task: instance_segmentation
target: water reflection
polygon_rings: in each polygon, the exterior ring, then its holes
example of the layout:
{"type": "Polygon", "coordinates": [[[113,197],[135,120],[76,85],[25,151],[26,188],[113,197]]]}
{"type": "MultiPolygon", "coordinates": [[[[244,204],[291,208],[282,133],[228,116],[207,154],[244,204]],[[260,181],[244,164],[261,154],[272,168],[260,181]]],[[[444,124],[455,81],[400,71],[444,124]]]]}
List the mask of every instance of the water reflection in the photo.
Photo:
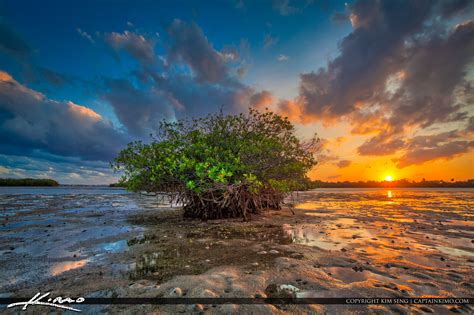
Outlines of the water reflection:
{"type": "Polygon", "coordinates": [[[373,234],[369,231],[360,227],[357,223],[357,220],[350,218],[338,218],[333,220],[329,219],[325,221],[324,225],[308,224],[292,226],[284,224],[283,229],[292,240],[295,243],[303,244],[316,247],[327,250],[339,250],[349,245],[361,242],[365,242],[373,237],[373,234]]]}
{"type": "Polygon", "coordinates": [[[324,270],[332,277],[347,283],[370,281],[370,283],[382,282],[381,286],[400,292],[413,290],[415,294],[443,294],[442,288],[447,292],[455,290],[461,280],[467,276],[462,273],[470,270],[474,255],[473,213],[474,205],[474,190],[397,189],[347,190],[334,189],[301,193],[296,207],[305,211],[307,222],[284,227],[294,242],[326,250],[338,251],[342,254],[330,254],[343,260],[325,262],[324,270]],[[438,279],[444,279],[441,286],[438,279]]]}
{"type": "Polygon", "coordinates": [[[116,252],[121,252],[125,251],[128,247],[127,242],[127,240],[120,240],[115,242],[105,243],[99,244],[98,248],[101,249],[102,249],[107,252],[118,253],[116,252]]]}
{"type": "Polygon", "coordinates": [[[81,259],[83,260],[75,261],[67,261],[58,263],[52,266],[50,270],[50,275],[55,276],[70,270],[76,269],[82,267],[87,264],[88,260],[89,259],[81,259]]]}

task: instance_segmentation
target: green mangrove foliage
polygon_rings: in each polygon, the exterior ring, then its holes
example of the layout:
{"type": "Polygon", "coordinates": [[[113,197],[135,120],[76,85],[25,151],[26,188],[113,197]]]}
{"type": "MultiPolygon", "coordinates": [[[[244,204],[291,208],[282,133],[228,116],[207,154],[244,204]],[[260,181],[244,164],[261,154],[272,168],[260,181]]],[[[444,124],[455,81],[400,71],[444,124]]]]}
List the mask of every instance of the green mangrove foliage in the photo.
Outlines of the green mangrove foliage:
{"type": "Polygon", "coordinates": [[[58,182],[52,179],[44,179],[22,178],[18,179],[12,178],[0,178],[0,186],[59,186],[58,182]]]}
{"type": "Polygon", "coordinates": [[[232,115],[214,114],[203,118],[173,122],[162,121],[157,135],[153,136],[151,143],[133,142],[121,152],[111,164],[116,171],[123,171],[122,181],[131,191],[143,191],[164,192],[183,204],[185,216],[206,219],[241,217],[247,219],[249,214],[268,208],[279,209],[286,194],[302,187],[308,182],[306,175],[307,171],[316,164],[314,154],[319,140],[316,136],[308,141],[301,141],[296,137],[294,127],[289,120],[271,112],[261,112],[250,108],[249,114],[232,115]]]}

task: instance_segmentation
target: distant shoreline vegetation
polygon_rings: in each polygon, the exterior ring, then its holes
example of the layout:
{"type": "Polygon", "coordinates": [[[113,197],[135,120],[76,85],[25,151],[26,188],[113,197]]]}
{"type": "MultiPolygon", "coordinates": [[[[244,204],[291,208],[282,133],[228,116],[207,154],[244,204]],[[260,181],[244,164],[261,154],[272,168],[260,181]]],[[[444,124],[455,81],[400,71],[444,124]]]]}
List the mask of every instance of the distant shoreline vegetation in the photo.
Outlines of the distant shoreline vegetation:
{"type": "Polygon", "coordinates": [[[127,188],[127,183],[123,182],[116,182],[118,183],[113,183],[109,184],[109,187],[120,188],[127,188]]]}
{"type": "Polygon", "coordinates": [[[0,186],[45,186],[52,187],[59,186],[58,182],[52,179],[44,179],[22,178],[18,179],[10,178],[0,178],[0,186]]]}
{"type": "MultiPolygon", "coordinates": [[[[329,182],[319,181],[321,180],[310,181],[305,185],[305,189],[328,188],[474,188],[474,179],[470,179],[465,181],[452,181],[448,182],[443,180],[423,181],[416,182],[403,179],[389,182],[387,181],[363,181],[353,182],[347,181],[329,182]]],[[[109,184],[109,187],[127,188],[127,182],[118,182],[116,183],[109,184]]]]}
{"type": "Polygon", "coordinates": [[[401,179],[402,180],[386,181],[362,181],[352,182],[346,181],[330,182],[326,182],[318,180],[313,181],[309,183],[309,189],[320,188],[474,188],[474,179],[470,179],[465,181],[458,181],[450,180],[452,181],[435,180],[431,181],[423,180],[418,182],[401,179]]]}

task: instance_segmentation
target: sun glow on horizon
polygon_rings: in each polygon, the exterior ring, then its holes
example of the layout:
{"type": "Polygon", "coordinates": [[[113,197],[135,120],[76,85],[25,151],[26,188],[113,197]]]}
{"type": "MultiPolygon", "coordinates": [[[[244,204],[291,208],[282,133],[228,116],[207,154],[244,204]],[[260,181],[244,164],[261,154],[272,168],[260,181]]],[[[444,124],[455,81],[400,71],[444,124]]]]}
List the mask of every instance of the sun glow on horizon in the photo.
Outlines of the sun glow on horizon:
{"type": "Polygon", "coordinates": [[[393,180],[391,175],[386,175],[384,178],[385,181],[390,182],[393,180]]]}

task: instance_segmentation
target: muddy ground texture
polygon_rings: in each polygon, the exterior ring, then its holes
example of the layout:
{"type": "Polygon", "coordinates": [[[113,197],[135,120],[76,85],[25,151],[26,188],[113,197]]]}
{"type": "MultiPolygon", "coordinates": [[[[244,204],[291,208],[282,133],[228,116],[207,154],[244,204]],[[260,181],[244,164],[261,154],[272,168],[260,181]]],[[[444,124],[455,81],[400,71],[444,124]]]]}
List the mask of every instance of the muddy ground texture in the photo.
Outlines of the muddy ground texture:
{"type": "MultiPolygon", "coordinates": [[[[96,297],[271,297],[289,295],[300,297],[405,297],[438,296],[472,297],[474,292],[474,247],[473,192],[427,195],[420,193],[403,192],[363,194],[347,194],[306,192],[297,194],[294,210],[268,211],[253,217],[250,223],[238,219],[209,221],[183,219],[179,209],[167,210],[150,205],[150,201],[140,204],[137,211],[116,213],[105,218],[95,208],[79,211],[66,220],[87,221],[92,232],[97,227],[98,234],[75,242],[71,239],[88,233],[72,230],[68,238],[65,229],[52,244],[64,251],[61,257],[40,253],[36,255],[3,245],[0,263],[2,278],[1,296],[32,296],[37,292],[52,291],[52,295],[96,297]],[[33,260],[38,260],[36,272],[43,272],[41,277],[33,277],[34,272],[24,274],[21,264],[33,260]],[[120,232],[99,235],[101,225],[120,232]]],[[[474,311],[471,306],[427,305],[385,305],[363,306],[317,305],[140,305],[80,306],[85,312],[168,313],[225,313],[236,312],[266,314],[293,313],[320,313],[339,314],[350,310],[353,314],[426,313],[470,313],[474,311]]],[[[41,229],[50,231],[64,224],[56,218],[49,229],[38,223],[41,229]]],[[[32,249],[35,244],[27,234],[23,242],[32,249]]],[[[27,231],[17,230],[15,236],[19,243],[27,231]]]]}

